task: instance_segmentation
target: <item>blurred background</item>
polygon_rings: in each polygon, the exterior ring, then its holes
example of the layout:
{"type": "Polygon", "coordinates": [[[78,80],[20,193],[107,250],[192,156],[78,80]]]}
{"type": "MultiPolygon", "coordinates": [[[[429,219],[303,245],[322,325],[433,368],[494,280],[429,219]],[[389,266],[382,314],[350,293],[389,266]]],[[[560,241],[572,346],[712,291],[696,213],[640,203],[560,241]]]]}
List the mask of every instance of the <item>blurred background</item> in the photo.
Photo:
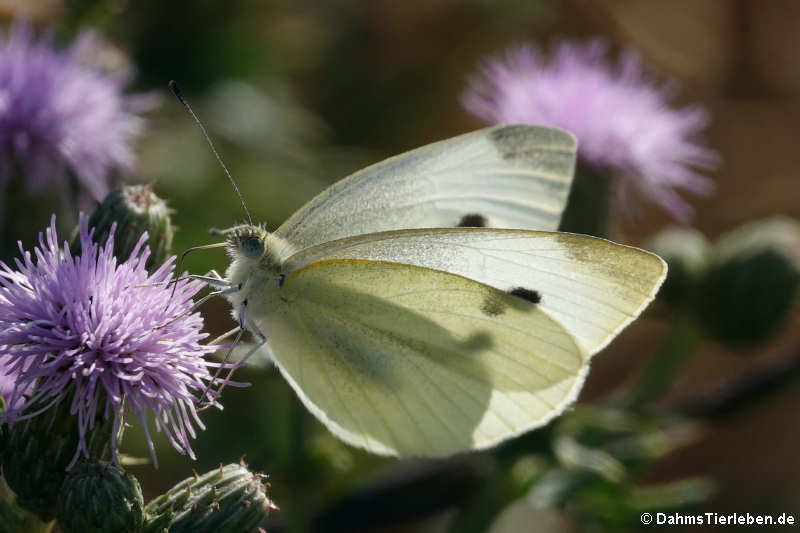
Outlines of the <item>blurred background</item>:
{"type": "MultiPolygon", "coordinates": [[[[678,0],[667,2],[588,0],[273,1],[246,0],[177,2],[151,0],[0,0],[0,16],[6,26],[20,17],[54,29],[57,41],[68,43],[83,29],[92,28],[104,39],[103,56],[110,68],[132,68],[136,75],[129,91],[160,98],[159,106],[145,114],[147,129],[138,141],[135,171],[114,178],[125,183],[150,183],[175,211],[174,252],[214,241],[207,229],[228,227],[245,219],[237,199],[190,117],[165,89],[169,79],[178,80],[239,184],[253,218],[273,229],[327,185],[366,165],[417,146],[485,126],[459,102],[468,79],[483,59],[520,42],[534,42],[546,48],[563,40],[607,39],[612,59],[620,50],[638,49],[649,74],[675,90],[674,106],[697,104],[707,107],[711,120],[700,141],[720,154],[721,165],[710,173],[716,189],[707,196],[684,196],[697,212],[690,225],[712,241],[743,224],[777,215],[800,218],[800,132],[800,4],[794,1],[678,0]]],[[[613,407],[620,390],[630,390],[675,335],[676,311],[660,301],[596,357],[579,403],[602,412],[577,410],[571,418],[492,451],[440,461],[399,461],[371,456],[338,442],[305,410],[275,370],[260,366],[240,373],[252,388],[225,390],[223,412],[205,412],[206,428],[195,441],[196,463],[176,454],[165,441],[158,442],[159,470],[147,464],[130,468],[142,484],[146,501],[192,473],[244,458],[252,469],[270,474],[271,495],[280,508],[264,526],[270,533],[310,531],[438,532],[443,531],[590,531],[637,530],[641,511],[684,508],[692,512],[789,513],[800,519],[800,429],[797,406],[800,399],[800,323],[796,305],[771,334],[747,346],[704,337],[677,363],[660,368],[670,377],[645,410],[619,412],[613,407]],[[595,445],[589,429],[648,450],[630,461],[602,443],[596,445],[625,467],[625,476],[614,476],[579,459],[570,463],[558,444],[565,435],[579,434],[585,449],[595,445]]],[[[647,247],[657,233],[675,224],[668,212],[643,201],[634,215],[612,212],[607,235],[617,242],[647,247]]],[[[5,243],[29,237],[46,226],[46,214],[36,221],[10,217],[5,223],[5,243]]],[[[233,327],[228,305],[219,299],[203,307],[209,329],[216,335],[233,327]]],[[[228,261],[222,250],[191,255],[184,266],[194,273],[225,269],[228,261]]],[[[148,457],[142,436],[129,431],[123,450],[134,456],[148,457]]],[[[3,259],[14,255],[6,243],[3,259]]],[[[754,269],[751,277],[770,275],[754,269]]]]}

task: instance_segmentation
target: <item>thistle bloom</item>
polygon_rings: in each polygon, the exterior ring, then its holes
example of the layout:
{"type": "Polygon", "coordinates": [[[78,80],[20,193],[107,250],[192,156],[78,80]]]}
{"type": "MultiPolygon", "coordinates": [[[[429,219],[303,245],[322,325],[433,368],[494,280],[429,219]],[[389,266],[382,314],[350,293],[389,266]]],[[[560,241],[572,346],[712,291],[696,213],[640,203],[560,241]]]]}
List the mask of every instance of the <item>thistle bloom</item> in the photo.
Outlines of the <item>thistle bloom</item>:
{"type": "Polygon", "coordinates": [[[122,95],[129,77],[124,71],[112,75],[91,64],[97,41],[91,33],[83,33],[69,49],[55,50],[50,35],[37,39],[30,25],[20,23],[13,26],[5,41],[0,43],[0,198],[13,173],[21,169],[28,192],[34,192],[50,185],[57,185],[65,196],[69,190],[67,178],[71,174],[98,201],[107,193],[109,173],[116,170],[130,170],[135,156],[130,142],[143,130],[143,119],[135,114],[148,106],[146,97],[122,95]]]}
{"type": "Polygon", "coordinates": [[[9,403],[12,407],[0,420],[12,423],[38,414],[42,405],[54,405],[71,398],[70,413],[77,415],[80,437],[77,454],[87,455],[86,435],[92,430],[96,419],[113,420],[112,453],[116,457],[116,436],[126,411],[133,412],[145,428],[151,453],[155,461],[154,447],[147,426],[148,411],[154,413],[156,429],[165,432],[172,445],[180,452],[194,457],[188,440],[195,435],[194,426],[204,428],[195,409],[210,377],[209,367],[214,365],[203,358],[215,348],[199,343],[207,336],[200,332],[203,323],[200,314],[191,312],[192,298],[202,287],[202,283],[183,280],[174,284],[175,292],[164,283],[171,278],[174,256],[150,275],[144,266],[151,251],[145,246],[148,236],[144,233],[127,261],[119,263],[113,255],[113,232],[104,246],[92,242],[86,216],[82,216],[79,224],[80,256],[73,256],[66,241],[60,248],[55,227],[55,217],[33,253],[20,248],[22,259],[16,259],[16,271],[0,261],[0,356],[17,378],[9,403]]]}
{"type": "Polygon", "coordinates": [[[579,162],[601,174],[618,177],[620,199],[626,200],[633,188],[684,222],[691,217],[693,210],[681,197],[676,188],[700,195],[711,193],[714,184],[695,169],[711,170],[717,166],[717,153],[695,142],[694,138],[708,124],[709,116],[705,109],[695,106],[678,109],[670,107],[673,91],[658,84],[645,73],[640,56],[633,50],[625,51],[616,66],[609,65],[606,45],[598,39],[583,45],[567,42],[560,44],[548,60],[535,45],[521,45],[485,62],[479,73],[470,78],[462,102],[467,110],[490,123],[532,123],[560,127],[575,134],[579,142],[579,162]]]}
{"type": "Polygon", "coordinates": [[[0,394],[7,406],[13,392],[16,381],[16,373],[7,368],[7,358],[0,358],[0,394]]]}

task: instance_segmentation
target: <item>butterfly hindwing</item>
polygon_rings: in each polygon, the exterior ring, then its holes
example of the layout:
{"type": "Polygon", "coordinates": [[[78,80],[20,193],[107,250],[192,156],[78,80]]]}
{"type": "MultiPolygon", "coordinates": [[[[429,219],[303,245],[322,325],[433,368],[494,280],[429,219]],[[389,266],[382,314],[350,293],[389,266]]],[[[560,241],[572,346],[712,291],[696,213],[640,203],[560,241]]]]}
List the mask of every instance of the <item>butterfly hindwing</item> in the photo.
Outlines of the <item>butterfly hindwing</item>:
{"type": "Polygon", "coordinates": [[[575,398],[584,378],[588,359],[567,331],[532,302],[460,276],[427,268],[381,261],[336,259],[315,261],[287,275],[280,292],[283,305],[254,313],[254,319],[262,330],[268,332],[273,359],[302,401],[335,435],[352,444],[380,454],[442,456],[469,449],[483,448],[544,424],[559,413],[575,398]]]}
{"type": "Polygon", "coordinates": [[[311,262],[326,259],[362,259],[410,264],[453,273],[505,291],[540,299],[538,306],[567,330],[586,353],[593,354],[601,349],[641,312],[654,297],[666,274],[666,264],[654,254],[594,237],[564,233],[517,230],[452,228],[393,231],[349,238],[301,251],[288,259],[285,266],[288,272],[311,262]]]}

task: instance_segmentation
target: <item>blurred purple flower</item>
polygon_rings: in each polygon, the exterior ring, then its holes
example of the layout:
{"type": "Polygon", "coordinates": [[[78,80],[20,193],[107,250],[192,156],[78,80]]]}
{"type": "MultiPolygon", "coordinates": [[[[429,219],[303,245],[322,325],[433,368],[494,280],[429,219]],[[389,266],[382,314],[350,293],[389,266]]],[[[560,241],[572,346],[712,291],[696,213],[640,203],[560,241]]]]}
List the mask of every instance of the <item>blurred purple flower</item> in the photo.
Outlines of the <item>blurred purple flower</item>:
{"type": "Polygon", "coordinates": [[[631,189],[635,189],[670,212],[677,219],[687,221],[694,211],[675,190],[680,189],[703,195],[713,191],[713,183],[694,169],[712,170],[718,166],[718,153],[697,143],[694,137],[704,129],[710,119],[706,110],[697,106],[675,109],[669,106],[674,93],[669,87],[658,84],[645,73],[639,54],[632,50],[625,51],[615,67],[607,60],[607,46],[599,39],[583,45],[569,42],[562,42],[548,60],[535,45],[523,44],[485,62],[478,73],[470,77],[462,102],[467,110],[490,123],[529,123],[556,126],[572,132],[579,140],[579,162],[599,172],[619,177],[618,198],[628,204],[631,189]]]}
{"type": "MultiPolygon", "coordinates": [[[[195,409],[210,377],[209,367],[216,365],[203,358],[215,348],[199,343],[207,335],[200,332],[203,322],[200,314],[191,312],[192,298],[202,287],[202,283],[183,280],[174,285],[175,293],[164,282],[171,278],[174,256],[151,275],[144,266],[151,251],[145,246],[147,235],[143,234],[129,260],[119,264],[113,255],[113,231],[104,247],[92,242],[86,216],[80,218],[81,256],[72,257],[66,242],[59,248],[54,218],[32,254],[19,246],[23,258],[16,260],[16,271],[0,261],[0,358],[6,359],[6,370],[19,375],[9,403],[14,407],[0,419],[11,423],[38,414],[34,410],[45,404],[54,405],[64,401],[74,391],[70,412],[77,415],[81,440],[75,454],[88,454],[85,436],[92,428],[98,415],[114,421],[114,435],[122,422],[124,408],[132,411],[145,428],[151,453],[155,461],[155,451],[147,426],[148,411],[154,412],[156,429],[165,432],[172,445],[180,452],[194,456],[188,439],[195,436],[194,426],[203,427],[195,409]]],[[[112,441],[112,451],[116,457],[116,442],[112,441]]]]}
{"type": "Polygon", "coordinates": [[[59,186],[62,196],[69,197],[68,175],[74,175],[82,186],[97,200],[103,199],[108,189],[109,172],[117,170],[130,170],[135,160],[131,142],[143,130],[143,120],[135,113],[152,106],[152,97],[122,95],[130,76],[123,70],[114,74],[106,72],[96,64],[98,41],[91,32],[83,33],[69,49],[55,50],[50,34],[37,39],[32,28],[26,23],[13,24],[5,41],[0,41],[0,169],[0,198],[12,176],[22,172],[28,192],[38,191],[49,185],[59,186]]]}

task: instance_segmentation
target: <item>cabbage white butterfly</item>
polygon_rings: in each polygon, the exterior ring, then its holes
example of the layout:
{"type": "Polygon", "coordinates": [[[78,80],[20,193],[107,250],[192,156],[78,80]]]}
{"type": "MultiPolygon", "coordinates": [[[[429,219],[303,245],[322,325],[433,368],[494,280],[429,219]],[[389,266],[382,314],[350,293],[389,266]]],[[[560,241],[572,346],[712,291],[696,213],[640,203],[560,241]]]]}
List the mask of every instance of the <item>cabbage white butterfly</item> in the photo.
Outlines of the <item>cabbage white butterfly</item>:
{"type": "Polygon", "coordinates": [[[570,134],[551,128],[528,126],[502,126],[480,130],[420,148],[369,167],[327,188],[272,233],[248,223],[223,231],[232,261],[224,278],[204,278],[231,302],[238,322],[269,347],[274,362],[304,404],[333,434],[350,444],[378,454],[439,456],[488,447],[542,425],[561,413],[577,397],[592,357],[649,304],[666,275],[666,264],[654,254],[593,237],[555,232],[567,199],[575,161],[576,142],[570,134]]]}

